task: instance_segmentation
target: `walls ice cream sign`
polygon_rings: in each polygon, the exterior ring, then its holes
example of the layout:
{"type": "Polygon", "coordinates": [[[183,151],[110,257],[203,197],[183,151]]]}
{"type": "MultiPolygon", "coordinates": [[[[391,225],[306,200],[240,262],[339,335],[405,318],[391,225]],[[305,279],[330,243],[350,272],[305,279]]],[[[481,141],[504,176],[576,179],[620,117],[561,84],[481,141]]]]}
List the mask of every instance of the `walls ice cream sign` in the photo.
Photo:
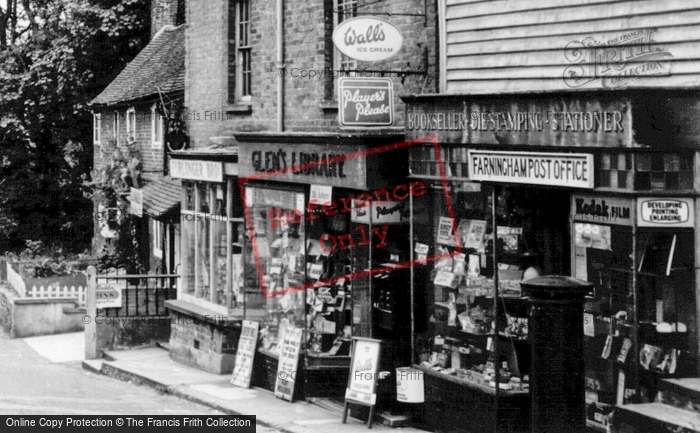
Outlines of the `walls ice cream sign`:
{"type": "Polygon", "coordinates": [[[359,61],[368,62],[377,62],[389,59],[399,52],[403,44],[403,35],[394,25],[387,21],[372,17],[357,17],[343,21],[335,28],[332,38],[334,44],[339,51],[346,56],[359,61]]]}

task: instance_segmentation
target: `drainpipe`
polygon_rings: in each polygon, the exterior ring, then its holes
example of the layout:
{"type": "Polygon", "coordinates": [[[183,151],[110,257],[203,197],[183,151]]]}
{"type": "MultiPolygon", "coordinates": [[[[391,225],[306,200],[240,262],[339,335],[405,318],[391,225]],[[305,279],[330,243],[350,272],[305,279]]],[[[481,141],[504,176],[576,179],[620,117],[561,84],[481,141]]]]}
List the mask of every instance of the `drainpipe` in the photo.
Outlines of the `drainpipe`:
{"type": "Polygon", "coordinates": [[[285,67],[284,60],[284,44],[283,40],[284,22],[284,0],[277,0],[277,6],[276,10],[277,14],[277,46],[276,61],[278,70],[277,79],[277,126],[278,132],[284,132],[284,108],[283,103],[284,81],[284,73],[280,70],[285,67]]]}

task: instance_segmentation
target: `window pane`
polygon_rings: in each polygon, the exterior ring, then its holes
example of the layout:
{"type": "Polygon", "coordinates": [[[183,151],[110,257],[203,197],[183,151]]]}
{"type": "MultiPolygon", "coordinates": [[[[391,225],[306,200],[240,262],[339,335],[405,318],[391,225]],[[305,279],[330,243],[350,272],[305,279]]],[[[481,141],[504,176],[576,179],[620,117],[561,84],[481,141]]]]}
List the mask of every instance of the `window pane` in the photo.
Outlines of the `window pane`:
{"type": "Polygon", "coordinates": [[[183,214],[181,221],[181,230],[184,241],[183,261],[186,264],[183,277],[184,283],[184,293],[194,295],[195,287],[195,250],[194,225],[195,218],[193,214],[183,214]]]}
{"type": "Polygon", "coordinates": [[[195,264],[196,280],[196,297],[208,300],[210,299],[210,250],[209,233],[210,219],[202,217],[195,222],[197,233],[196,260],[195,264]]]}
{"type": "Polygon", "coordinates": [[[227,250],[226,221],[212,220],[211,224],[214,231],[214,254],[216,259],[215,268],[215,303],[219,305],[226,305],[227,293],[226,294],[227,286],[227,250]]]}
{"type": "Polygon", "coordinates": [[[246,295],[246,309],[261,309],[268,312],[273,322],[277,322],[284,317],[296,326],[303,327],[305,323],[305,290],[296,290],[304,284],[305,272],[305,241],[303,213],[304,195],[299,193],[258,188],[251,188],[250,197],[253,204],[252,209],[255,248],[247,251],[246,281],[250,278],[255,279],[259,273],[263,274],[265,293],[262,289],[263,283],[256,286],[246,285],[247,290],[253,292],[246,295]],[[258,261],[253,252],[257,250],[258,261]]]}

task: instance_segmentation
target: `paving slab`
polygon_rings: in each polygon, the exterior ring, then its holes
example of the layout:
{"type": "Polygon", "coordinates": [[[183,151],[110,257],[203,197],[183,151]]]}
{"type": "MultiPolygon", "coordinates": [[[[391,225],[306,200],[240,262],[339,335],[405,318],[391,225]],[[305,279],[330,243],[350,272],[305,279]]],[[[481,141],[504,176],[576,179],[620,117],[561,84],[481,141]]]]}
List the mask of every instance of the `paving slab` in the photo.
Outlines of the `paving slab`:
{"type": "MultiPolygon", "coordinates": [[[[103,373],[107,368],[117,371],[122,375],[132,376],[151,386],[155,386],[172,394],[216,409],[228,414],[257,415],[258,425],[269,427],[286,433],[316,433],[323,431],[338,433],[365,432],[368,426],[362,421],[349,417],[346,424],[341,423],[342,415],[307,401],[290,402],[278,398],[270,391],[259,388],[246,389],[234,386],[230,383],[230,375],[219,375],[202,371],[170,360],[168,352],[160,348],[144,348],[140,349],[107,352],[112,361],[104,361],[103,373]]],[[[393,428],[374,423],[371,431],[416,432],[423,431],[411,428],[393,428]]]]}
{"type": "Polygon", "coordinates": [[[23,341],[25,342],[41,356],[55,363],[81,361],[84,359],[85,349],[85,339],[84,332],[77,332],[73,333],[68,333],[24,338],[23,341]]]}

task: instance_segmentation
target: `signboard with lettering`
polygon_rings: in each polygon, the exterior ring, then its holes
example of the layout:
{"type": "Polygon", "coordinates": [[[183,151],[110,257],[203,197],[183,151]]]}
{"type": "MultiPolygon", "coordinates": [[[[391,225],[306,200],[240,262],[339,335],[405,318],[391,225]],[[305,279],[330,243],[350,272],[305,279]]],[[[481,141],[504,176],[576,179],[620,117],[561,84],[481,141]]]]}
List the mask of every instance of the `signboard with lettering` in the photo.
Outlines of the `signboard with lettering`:
{"type": "Polygon", "coordinates": [[[355,17],[343,21],[336,26],[332,36],[333,43],[340,52],[346,56],[359,61],[368,62],[377,62],[386,60],[397,54],[401,49],[404,38],[399,29],[389,22],[375,17],[355,17]]]}
{"type": "Polygon", "coordinates": [[[103,284],[101,283],[96,286],[96,309],[113,308],[122,308],[122,285],[113,283],[103,284]]]}
{"type": "Polygon", "coordinates": [[[410,219],[409,201],[389,201],[377,202],[373,201],[366,207],[358,207],[355,200],[352,201],[351,222],[367,224],[393,224],[408,223],[410,219]]]}
{"type": "Polygon", "coordinates": [[[170,174],[172,178],[179,178],[193,180],[213,182],[223,182],[223,163],[221,162],[199,160],[177,159],[170,159],[170,174]]]}
{"type": "Polygon", "coordinates": [[[332,186],[316,185],[311,185],[310,190],[309,202],[319,206],[332,201],[332,186]]]}
{"type": "Polygon", "coordinates": [[[278,365],[277,377],[274,390],[276,396],[292,402],[297,373],[298,363],[300,353],[303,334],[303,329],[290,327],[286,327],[281,347],[278,365]]]}
{"type": "Polygon", "coordinates": [[[343,420],[345,423],[348,407],[348,403],[352,403],[370,406],[369,421],[369,427],[371,427],[373,412],[373,408],[376,403],[376,390],[379,371],[379,366],[381,347],[381,341],[379,340],[361,337],[352,337],[353,341],[351,359],[351,367],[346,390],[343,420]]]}
{"type": "Polygon", "coordinates": [[[467,156],[469,176],[471,180],[539,185],[555,185],[563,187],[588,188],[594,188],[593,156],[589,154],[526,152],[510,152],[470,149],[467,156]]]}
{"type": "Polygon", "coordinates": [[[250,388],[251,378],[253,368],[253,364],[258,338],[259,322],[251,321],[243,321],[241,333],[236,354],[235,364],[231,380],[232,385],[246,388],[250,388]]]}
{"type": "Polygon", "coordinates": [[[142,190],[136,188],[130,187],[130,197],[129,195],[130,202],[130,213],[139,217],[142,217],[143,209],[143,195],[142,190]]]}
{"type": "Polygon", "coordinates": [[[572,194],[571,213],[574,221],[580,222],[595,223],[629,226],[633,225],[635,218],[635,205],[633,199],[625,197],[605,196],[582,194],[572,194]]]}
{"type": "Polygon", "coordinates": [[[621,98],[614,99],[542,98],[513,97],[498,99],[482,97],[450,98],[442,97],[419,96],[402,98],[407,102],[406,121],[406,140],[435,135],[443,143],[526,146],[589,147],[636,147],[635,136],[632,132],[632,110],[629,102],[621,98]]]}
{"type": "Polygon", "coordinates": [[[638,198],[637,208],[638,222],[638,226],[643,227],[694,227],[694,200],[691,198],[638,198]]]}
{"type": "Polygon", "coordinates": [[[390,78],[361,78],[341,77],[338,81],[339,121],[341,127],[385,127],[393,125],[393,84],[390,78]]]}
{"type": "Polygon", "coordinates": [[[258,175],[261,180],[323,185],[347,188],[367,189],[367,180],[366,155],[345,157],[360,152],[363,148],[357,145],[334,145],[300,144],[286,145],[263,143],[257,143],[253,146],[247,145],[239,147],[239,169],[241,177],[250,177],[254,180],[258,175]]]}

